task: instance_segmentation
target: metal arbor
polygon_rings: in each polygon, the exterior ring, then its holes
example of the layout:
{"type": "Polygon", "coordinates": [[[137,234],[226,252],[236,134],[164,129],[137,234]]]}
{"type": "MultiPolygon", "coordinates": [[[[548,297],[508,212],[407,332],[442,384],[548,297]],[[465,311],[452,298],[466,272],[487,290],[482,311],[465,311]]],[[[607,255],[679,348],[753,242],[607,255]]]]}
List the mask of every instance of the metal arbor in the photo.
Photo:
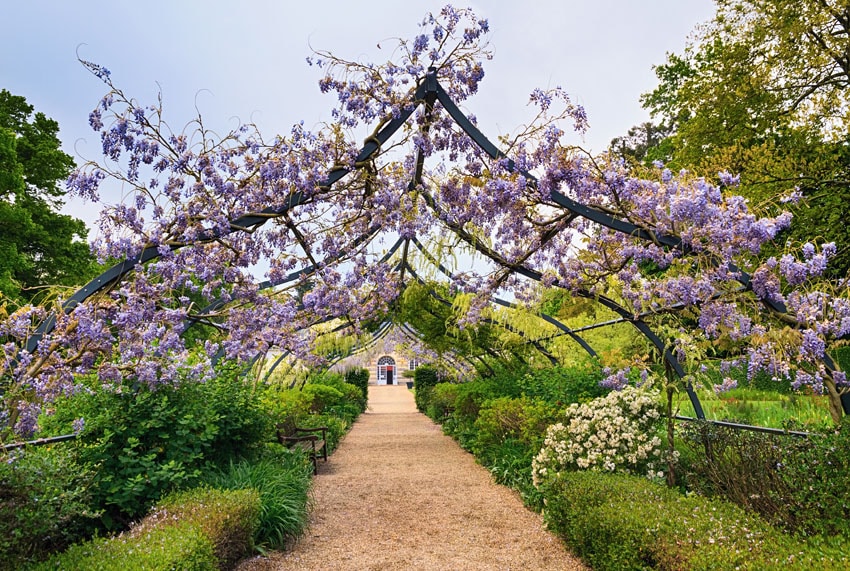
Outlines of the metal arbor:
{"type": "MultiPolygon", "coordinates": [[[[483,135],[455,103],[439,83],[435,69],[430,69],[412,96],[410,105],[380,128],[375,135],[366,141],[356,158],[354,165],[365,164],[406,123],[417,108],[424,106],[426,124],[438,102],[458,127],[485,153],[494,160],[505,160],[509,169],[522,174],[530,186],[536,185],[535,176],[518,169],[513,161],[483,135]]],[[[580,331],[622,323],[630,324],[653,345],[668,367],[680,378],[685,378],[685,371],[670,350],[645,320],[645,315],[635,315],[612,299],[586,290],[571,288],[572,293],[595,301],[617,314],[619,318],[573,330],[546,314],[540,317],[577,342],[590,355],[596,354],[591,346],[579,335],[580,331]]],[[[644,240],[651,240],[667,249],[685,249],[680,239],[662,235],[650,235],[646,230],[594,207],[582,204],[553,189],[551,196],[552,201],[569,213],[572,219],[580,217],[611,230],[644,240]]],[[[137,256],[115,265],[75,293],[61,308],[68,314],[92,296],[113,288],[139,265],[155,259],[161,255],[158,247],[152,246],[142,250],[137,256]]],[[[438,203],[427,195],[422,195],[426,203],[446,227],[471,248],[498,266],[524,278],[541,282],[543,274],[526,264],[510,262],[505,256],[481,243],[459,226],[450,222],[438,203]]],[[[279,208],[268,208],[257,214],[246,215],[231,221],[228,229],[208,232],[191,244],[176,245],[172,249],[211,241],[236,231],[256,229],[273,217],[281,215],[305,203],[306,197],[295,191],[279,208]]],[[[451,273],[428,252],[416,236],[398,239],[384,259],[389,261],[392,255],[402,250],[401,260],[394,267],[404,281],[405,274],[418,281],[423,281],[408,261],[408,251],[411,244],[443,274],[451,279],[451,273]]],[[[321,267],[327,267],[340,261],[345,256],[343,252],[336,256],[291,273],[280,281],[260,283],[260,288],[273,287],[310,276],[321,267]]],[[[52,331],[56,323],[55,316],[45,320],[28,340],[24,349],[34,354],[44,337],[52,331]]],[[[330,188],[357,167],[332,169],[322,185],[330,188]]],[[[417,149],[415,173],[407,188],[413,188],[421,184],[425,156],[417,149]]],[[[375,227],[351,240],[351,248],[357,248],[369,242],[380,233],[381,227],[375,227]]],[[[697,418],[704,419],[705,415],[697,395],[689,382],[684,385],[697,418]]],[[[731,268],[739,274],[742,288],[751,288],[749,276],[736,268],[731,268]]],[[[781,303],[767,302],[775,311],[786,312],[781,303]]],[[[511,302],[493,298],[495,304],[511,307],[511,302]]],[[[211,303],[210,308],[222,307],[226,300],[211,303]]],[[[826,366],[834,371],[835,365],[826,356],[826,366]]],[[[407,331],[415,336],[415,328],[407,331]]],[[[555,281],[556,288],[564,286],[555,281]]]]}

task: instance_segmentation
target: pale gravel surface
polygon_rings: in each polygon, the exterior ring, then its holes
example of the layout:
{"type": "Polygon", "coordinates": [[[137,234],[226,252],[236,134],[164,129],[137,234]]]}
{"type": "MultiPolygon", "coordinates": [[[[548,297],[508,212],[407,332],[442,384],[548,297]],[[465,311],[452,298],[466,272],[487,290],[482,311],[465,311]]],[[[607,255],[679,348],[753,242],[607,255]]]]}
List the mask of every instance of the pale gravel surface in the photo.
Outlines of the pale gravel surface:
{"type": "Polygon", "coordinates": [[[585,569],[577,558],[570,555],[556,537],[545,531],[541,517],[525,508],[516,493],[493,482],[490,474],[428,418],[416,411],[412,395],[404,386],[369,386],[369,406],[326,464],[321,463],[313,491],[315,506],[308,531],[289,551],[243,562],[238,571],[305,570],[521,570],[528,571],[585,569]]]}

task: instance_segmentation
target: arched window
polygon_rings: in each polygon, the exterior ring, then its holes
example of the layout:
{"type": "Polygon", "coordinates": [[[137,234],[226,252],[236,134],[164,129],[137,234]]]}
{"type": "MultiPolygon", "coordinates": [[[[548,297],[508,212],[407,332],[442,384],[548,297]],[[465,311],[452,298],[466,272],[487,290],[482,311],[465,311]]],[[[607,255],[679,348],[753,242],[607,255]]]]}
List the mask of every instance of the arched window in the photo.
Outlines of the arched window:
{"type": "Polygon", "coordinates": [[[390,384],[396,384],[395,379],[396,375],[395,362],[393,358],[389,356],[384,356],[379,359],[377,365],[377,384],[381,385],[390,384]]]}

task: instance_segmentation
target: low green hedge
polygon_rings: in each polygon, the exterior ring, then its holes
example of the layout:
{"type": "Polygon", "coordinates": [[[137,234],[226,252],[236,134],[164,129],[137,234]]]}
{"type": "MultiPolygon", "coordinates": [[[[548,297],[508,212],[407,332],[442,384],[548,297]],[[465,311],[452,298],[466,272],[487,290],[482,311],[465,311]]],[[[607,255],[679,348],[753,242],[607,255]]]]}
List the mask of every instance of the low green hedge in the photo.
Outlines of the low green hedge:
{"type": "Polygon", "coordinates": [[[54,570],[86,571],[94,569],[106,571],[161,570],[206,570],[229,569],[242,557],[250,552],[253,546],[253,534],[259,520],[260,500],[256,490],[225,491],[208,488],[197,488],[168,496],[147,516],[129,531],[113,538],[98,538],[72,547],[32,568],[39,571],[54,570]]]}
{"type": "Polygon", "coordinates": [[[219,569],[218,563],[212,543],[199,528],[190,524],[178,524],[151,530],[143,536],[135,537],[124,535],[113,538],[101,538],[72,546],[66,551],[46,561],[31,568],[37,571],[57,570],[68,571],[89,571],[95,569],[99,571],[171,570],[204,571],[219,569]]]}
{"type": "Polygon", "coordinates": [[[545,502],[544,516],[548,527],[562,537],[571,550],[595,570],[689,569],[694,570],[764,570],[782,568],[788,570],[847,569],[850,563],[847,547],[837,538],[807,540],[788,535],[731,503],[694,496],[686,496],[640,477],[594,472],[565,472],[551,479],[542,486],[545,502]]]}

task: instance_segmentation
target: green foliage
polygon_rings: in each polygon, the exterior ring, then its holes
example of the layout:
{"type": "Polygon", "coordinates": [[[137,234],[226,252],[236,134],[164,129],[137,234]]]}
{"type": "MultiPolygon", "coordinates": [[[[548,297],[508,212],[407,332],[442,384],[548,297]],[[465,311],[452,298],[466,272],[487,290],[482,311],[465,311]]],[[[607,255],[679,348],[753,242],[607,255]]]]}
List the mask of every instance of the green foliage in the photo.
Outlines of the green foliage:
{"type": "Polygon", "coordinates": [[[360,389],[365,403],[368,398],[368,385],[370,374],[368,370],[364,368],[356,368],[354,369],[350,369],[345,372],[345,381],[350,384],[354,385],[360,389]]]}
{"type": "Polygon", "coordinates": [[[90,489],[93,510],[102,512],[102,526],[107,529],[119,529],[142,514],[167,491],[194,486],[205,470],[216,465],[226,465],[232,458],[251,454],[268,435],[271,423],[250,385],[239,379],[233,370],[225,369],[220,375],[206,383],[184,382],[176,386],[164,385],[153,390],[144,385],[123,384],[113,389],[92,384],[91,388],[57,401],[55,414],[41,418],[44,434],[69,433],[74,419],[85,418],[85,428],[74,445],[81,465],[94,473],[90,489]]]}
{"type": "Polygon", "coordinates": [[[759,514],[775,525],[808,535],[850,536],[850,488],[846,485],[850,467],[850,423],[845,421],[838,430],[805,438],[772,435],[733,430],[708,424],[688,425],[681,432],[681,464],[685,488],[708,496],[721,497],[759,514]]]}
{"type": "Polygon", "coordinates": [[[205,488],[198,488],[168,496],[146,517],[130,531],[114,538],[100,538],[73,546],[65,552],[35,567],[38,571],[57,570],[87,571],[93,569],[108,571],[119,571],[141,569],[154,571],[180,569],[203,571],[232,568],[236,561],[251,551],[253,532],[258,522],[260,500],[255,490],[224,491],[205,488]]]}
{"type": "Polygon", "coordinates": [[[345,403],[345,397],[341,391],[331,386],[322,384],[306,384],[301,391],[309,404],[309,411],[315,414],[319,414],[330,408],[340,406],[345,403]]]}
{"type": "Polygon", "coordinates": [[[424,365],[417,368],[414,375],[415,401],[418,411],[426,413],[428,405],[434,386],[439,382],[437,371],[433,366],[424,365]]]}
{"type": "Polygon", "coordinates": [[[454,411],[461,384],[460,385],[453,383],[439,383],[432,388],[426,412],[429,417],[437,422],[441,422],[443,420],[454,411]]]}
{"type": "Polygon", "coordinates": [[[87,425],[75,443],[82,465],[96,469],[91,490],[95,508],[103,511],[103,525],[108,529],[119,529],[142,514],[167,491],[191,486],[197,481],[208,462],[206,455],[212,453],[212,446],[218,436],[217,415],[206,405],[202,384],[184,383],[178,386],[163,386],[153,391],[145,385],[134,387],[126,383],[116,389],[96,388],[91,391],[82,391],[57,403],[56,415],[42,418],[46,432],[68,432],[73,419],[83,417],[87,425]]]}
{"type": "Polygon", "coordinates": [[[517,490],[526,505],[539,511],[542,507],[542,494],[533,486],[532,468],[533,460],[543,443],[547,427],[555,421],[557,409],[545,402],[527,398],[500,397],[486,402],[473,424],[473,436],[467,436],[469,449],[475,454],[479,462],[490,470],[496,482],[517,490]]]}
{"type": "Polygon", "coordinates": [[[65,552],[53,557],[47,561],[31,568],[34,571],[118,571],[138,570],[153,571],[171,571],[177,569],[189,571],[217,571],[219,567],[212,542],[197,527],[187,524],[179,524],[162,528],[155,529],[140,537],[123,535],[114,539],[98,538],[88,542],[72,546],[65,552]]]}
{"type": "Polygon", "coordinates": [[[61,143],[58,138],[59,125],[41,113],[36,113],[23,97],[13,95],[4,89],[0,91],[0,227],[3,231],[0,235],[0,293],[18,302],[30,302],[37,292],[34,288],[47,285],[80,285],[94,275],[95,265],[86,242],[87,229],[82,221],[58,212],[64,192],[59,183],[65,180],[74,164],[72,158],[61,150],[61,143]]]}
{"type": "Polygon", "coordinates": [[[209,539],[213,546],[215,556],[221,569],[230,569],[240,559],[252,551],[254,534],[260,522],[261,498],[256,489],[250,489],[246,486],[242,489],[224,490],[208,488],[197,488],[171,494],[158,503],[157,507],[129,532],[134,535],[144,535],[146,530],[169,526],[176,522],[184,525],[188,524],[199,529],[205,538],[209,539]]]}
{"type": "Polygon", "coordinates": [[[511,439],[507,439],[494,447],[489,449],[486,455],[480,458],[481,463],[489,470],[497,483],[508,486],[517,491],[526,506],[539,512],[544,508],[542,493],[534,486],[532,474],[532,462],[539,448],[528,443],[511,439]]]}
{"type": "Polygon", "coordinates": [[[793,538],[780,532],[755,516],[730,503],[693,496],[682,496],[676,491],[635,476],[570,471],[550,480],[544,488],[546,507],[544,514],[547,525],[567,543],[568,547],[595,570],[653,569],[672,570],[685,569],[704,570],[761,569],[843,569],[850,563],[850,558],[841,550],[847,547],[839,541],[830,546],[793,538]]]}
{"type": "Polygon", "coordinates": [[[206,411],[214,420],[216,428],[215,434],[205,454],[205,459],[217,465],[226,465],[231,459],[251,454],[258,445],[271,433],[273,425],[269,416],[262,406],[253,386],[238,367],[227,365],[220,367],[217,375],[199,387],[200,396],[205,404],[206,411]]]}
{"type": "Polygon", "coordinates": [[[283,549],[287,542],[300,536],[308,526],[309,492],[312,474],[312,466],[303,455],[290,453],[282,449],[278,454],[271,455],[254,461],[242,461],[231,464],[228,468],[212,474],[207,478],[207,482],[214,487],[231,490],[252,489],[258,491],[260,503],[259,524],[254,535],[254,540],[257,546],[263,549],[283,549]]]}
{"type": "Polygon", "coordinates": [[[479,457],[490,456],[491,450],[498,447],[508,439],[525,445],[530,449],[539,449],[548,426],[555,421],[555,407],[524,397],[518,399],[507,397],[500,397],[487,402],[481,410],[474,424],[477,434],[472,450],[479,457]]]}
{"type": "Polygon", "coordinates": [[[89,507],[91,500],[88,489],[93,473],[77,463],[72,450],[65,444],[52,447],[40,447],[14,451],[0,456],[0,569],[21,568],[24,563],[49,552],[59,550],[80,539],[97,514],[92,512],[89,507]]]}
{"type": "Polygon", "coordinates": [[[758,206],[775,206],[779,197],[799,188],[805,199],[796,207],[788,205],[796,217],[790,230],[781,242],[835,241],[839,251],[829,265],[834,278],[844,277],[850,267],[849,227],[841,222],[848,198],[846,181],[850,166],[847,141],[848,116],[844,111],[848,102],[850,68],[841,57],[850,47],[850,25],[844,3],[813,0],[725,0],[718,2],[715,18],[699,28],[682,54],[669,54],[667,62],[655,68],[660,85],[642,98],[643,105],[674,133],[658,147],[665,147],[671,169],[685,168],[710,177],[723,170],[741,175],[741,185],[736,191],[758,206]]]}
{"type": "Polygon", "coordinates": [[[517,384],[524,395],[534,398],[542,399],[556,406],[564,406],[574,403],[583,403],[606,394],[609,391],[598,384],[603,378],[601,368],[590,363],[584,366],[564,367],[555,367],[531,370],[524,375],[517,378],[517,384]]]}
{"type": "Polygon", "coordinates": [[[266,389],[260,396],[263,408],[273,426],[281,426],[285,434],[292,434],[300,419],[308,415],[311,404],[307,395],[298,390],[282,388],[273,386],[266,389]]]}

